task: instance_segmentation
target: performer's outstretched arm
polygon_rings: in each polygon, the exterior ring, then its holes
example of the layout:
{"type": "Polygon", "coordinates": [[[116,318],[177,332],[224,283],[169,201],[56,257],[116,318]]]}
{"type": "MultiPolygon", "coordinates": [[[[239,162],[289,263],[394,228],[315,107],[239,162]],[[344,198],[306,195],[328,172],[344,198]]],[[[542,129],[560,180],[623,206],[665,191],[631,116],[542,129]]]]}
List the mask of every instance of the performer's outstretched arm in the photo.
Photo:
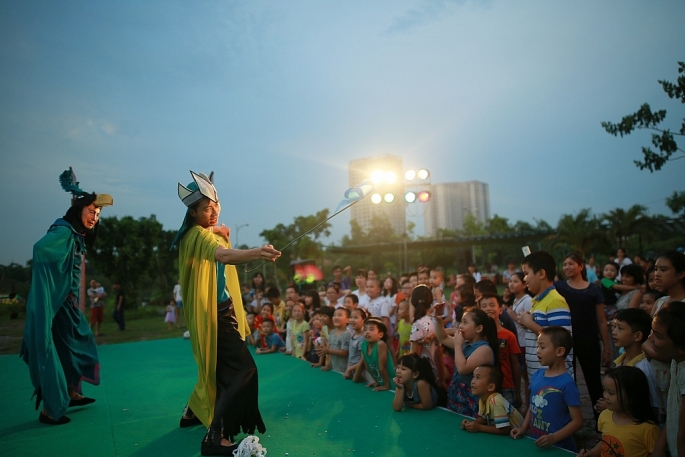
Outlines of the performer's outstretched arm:
{"type": "Polygon", "coordinates": [[[219,262],[232,265],[245,263],[256,260],[275,261],[281,254],[281,252],[274,249],[272,245],[265,245],[261,247],[246,250],[234,249],[228,249],[221,246],[218,247],[215,252],[215,259],[219,262]]]}

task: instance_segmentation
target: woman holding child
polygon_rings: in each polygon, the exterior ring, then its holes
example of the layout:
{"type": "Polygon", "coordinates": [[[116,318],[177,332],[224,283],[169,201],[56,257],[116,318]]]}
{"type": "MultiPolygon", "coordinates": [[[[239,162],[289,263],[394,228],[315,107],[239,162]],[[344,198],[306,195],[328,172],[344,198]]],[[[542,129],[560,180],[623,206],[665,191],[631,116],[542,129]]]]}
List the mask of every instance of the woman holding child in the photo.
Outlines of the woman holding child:
{"type": "Polygon", "coordinates": [[[259,411],[257,369],[244,341],[249,329],[244,309],[235,265],[261,259],[275,261],[281,254],[270,245],[248,250],[231,249],[226,228],[216,228],[221,208],[216,190],[208,176],[191,172],[193,182],[186,186],[178,184],[178,193],[187,210],[183,223],[172,245],[179,244],[179,273],[192,349],[198,368],[198,380],[190,397],[181,422],[182,427],[201,423],[209,429],[201,444],[201,455],[231,455],[237,448],[232,439],[241,432],[252,433],[257,429],[263,434],[266,430],[259,411]]]}

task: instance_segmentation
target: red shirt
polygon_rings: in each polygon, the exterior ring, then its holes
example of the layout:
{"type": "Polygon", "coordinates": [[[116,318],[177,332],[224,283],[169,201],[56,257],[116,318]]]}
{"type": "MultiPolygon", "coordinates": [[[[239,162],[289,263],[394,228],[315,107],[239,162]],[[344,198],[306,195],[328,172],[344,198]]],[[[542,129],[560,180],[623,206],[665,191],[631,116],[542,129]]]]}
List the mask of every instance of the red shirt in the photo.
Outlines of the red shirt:
{"type": "Polygon", "coordinates": [[[512,355],[516,356],[521,353],[516,336],[510,331],[504,328],[498,330],[497,334],[499,342],[499,357],[501,370],[503,374],[503,378],[502,389],[515,389],[514,385],[510,358],[512,355]]]}

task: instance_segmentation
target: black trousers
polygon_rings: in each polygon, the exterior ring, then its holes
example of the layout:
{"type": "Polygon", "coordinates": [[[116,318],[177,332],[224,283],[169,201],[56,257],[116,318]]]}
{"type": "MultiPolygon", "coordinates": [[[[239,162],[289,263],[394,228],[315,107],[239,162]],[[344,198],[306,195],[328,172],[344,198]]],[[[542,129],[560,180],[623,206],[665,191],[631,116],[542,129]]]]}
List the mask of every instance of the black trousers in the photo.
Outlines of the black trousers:
{"type": "MultiPolygon", "coordinates": [[[[601,379],[601,359],[602,351],[600,343],[598,339],[591,340],[573,337],[573,345],[574,357],[573,362],[575,373],[574,377],[577,377],[576,365],[579,361],[593,406],[603,394],[603,389],[601,379]]],[[[596,420],[599,414],[592,409],[596,420]]]]}
{"type": "Polygon", "coordinates": [[[256,428],[260,433],[265,433],[266,429],[261,416],[258,405],[258,375],[255,363],[245,343],[241,338],[234,325],[234,321],[227,317],[223,317],[218,319],[217,353],[216,380],[217,390],[214,415],[208,434],[212,442],[219,444],[222,436],[231,441],[241,432],[248,434],[253,434],[256,428]]]}
{"type": "Polygon", "coordinates": [[[120,330],[124,330],[125,328],[124,310],[122,305],[121,311],[117,311],[116,306],[115,308],[112,315],[113,319],[115,320],[118,325],[120,330]]]}

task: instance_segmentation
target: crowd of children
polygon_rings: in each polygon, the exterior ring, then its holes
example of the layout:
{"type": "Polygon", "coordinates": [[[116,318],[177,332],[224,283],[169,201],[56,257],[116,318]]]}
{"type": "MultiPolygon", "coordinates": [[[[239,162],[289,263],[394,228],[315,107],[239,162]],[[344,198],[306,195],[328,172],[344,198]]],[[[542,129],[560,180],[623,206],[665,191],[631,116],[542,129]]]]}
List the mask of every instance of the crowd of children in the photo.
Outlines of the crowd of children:
{"type": "Polygon", "coordinates": [[[574,436],[584,425],[574,367],[578,359],[588,384],[601,438],[596,446],[580,450],[580,455],[603,456],[685,455],[685,409],[681,408],[685,387],[685,275],[685,254],[675,251],[663,254],[646,272],[637,264],[607,262],[599,279],[588,280],[589,267],[577,252],[564,258],[562,280],[557,274],[555,258],[541,250],[523,258],[520,271],[508,271],[507,297],[499,297],[495,284],[486,278],[477,282],[471,274],[455,276],[450,298],[444,296],[445,279],[442,269],[421,269],[398,278],[379,278],[374,271],[357,270],[352,291],[352,280],[339,277],[344,270],[338,266],[323,300],[317,291],[300,292],[293,286],[287,288],[284,302],[276,287],[253,289],[248,318],[253,332],[249,339],[257,354],[284,353],[377,390],[394,390],[392,406],[395,411],[411,408],[428,410],[440,405],[470,418],[459,422],[465,431],[509,435],[515,439],[529,434],[540,447],[556,446],[578,452],[574,436]]]}

